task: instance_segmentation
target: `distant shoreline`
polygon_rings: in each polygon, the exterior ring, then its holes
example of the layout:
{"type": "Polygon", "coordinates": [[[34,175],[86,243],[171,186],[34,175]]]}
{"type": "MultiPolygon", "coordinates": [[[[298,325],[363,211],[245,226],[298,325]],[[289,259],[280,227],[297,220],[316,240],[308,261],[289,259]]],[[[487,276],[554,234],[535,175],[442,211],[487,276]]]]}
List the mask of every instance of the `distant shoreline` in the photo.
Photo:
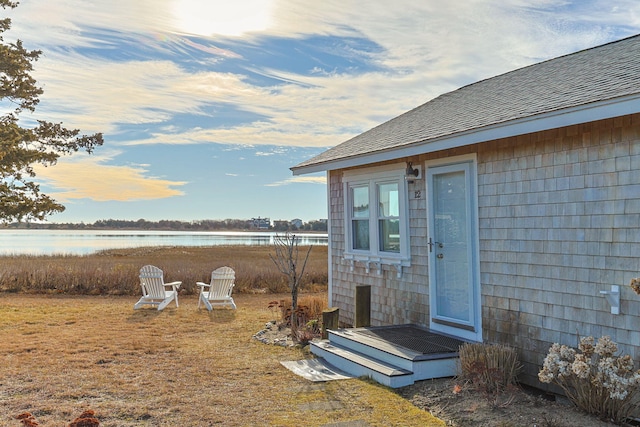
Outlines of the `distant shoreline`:
{"type": "MultiPolygon", "coordinates": [[[[280,233],[276,231],[243,231],[215,230],[201,231],[197,230],[111,229],[84,229],[78,230],[56,229],[0,229],[0,255],[14,256],[19,255],[87,255],[103,250],[143,247],[154,247],[158,246],[171,247],[252,246],[272,246],[280,233]]],[[[297,236],[300,246],[310,245],[326,246],[328,242],[328,233],[300,231],[290,233],[297,236]]]]}
{"type": "Polygon", "coordinates": [[[98,227],[88,226],[76,228],[52,227],[31,226],[17,227],[0,225],[0,231],[5,230],[20,230],[35,231],[39,230],[56,231],[93,231],[97,232],[102,231],[130,231],[143,232],[147,231],[186,232],[218,232],[241,233],[275,233],[282,234],[286,233],[295,234],[327,234],[327,231],[317,230],[290,230],[258,229],[199,229],[195,228],[191,229],[163,228],[152,228],[106,227],[98,227]]]}
{"type": "Polygon", "coordinates": [[[266,232],[315,232],[326,233],[328,221],[323,219],[306,222],[299,220],[276,220],[272,221],[268,218],[254,218],[250,219],[201,220],[187,221],[171,220],[149,221],[143,219],[135,220],[119,220],[115,219],[99,220],[92,223],[23,223],[15,222],[10,224],[0,225],[0,230],[7,229],[19,229],[36,230],[40,229],[53,230],[113,230],[142,231],[149,230],[172,231],[193,231],[266,232]]]}

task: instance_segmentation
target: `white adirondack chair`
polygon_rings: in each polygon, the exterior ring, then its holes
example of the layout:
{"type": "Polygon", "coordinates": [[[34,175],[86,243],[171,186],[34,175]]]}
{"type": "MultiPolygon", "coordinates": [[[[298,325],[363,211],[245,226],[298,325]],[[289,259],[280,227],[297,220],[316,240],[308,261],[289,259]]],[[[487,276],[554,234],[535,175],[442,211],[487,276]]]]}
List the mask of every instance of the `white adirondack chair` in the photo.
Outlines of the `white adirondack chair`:
{"type": "Polygon", "coordinates": [[[235,273],[233,269],[225,266],[217,269],[212,272],[211,283],[207,284],[202,282],[197,282],[196,285],[200,287],[200,294],[198,304],[198,309],[202,302],[210,312],[214,306],[229,306],[236,310],[236,304],[231,296],[233,288],[235,284],[235,273]]]}
{"type": "Polygon", "coordinates": [[[169,283],[164,283],[163,271],[157,267],[150,265],[146,265],[141,268],[139,277],[143,295],[138,302],[134,305],[134,309],[138,309],[145,305],[157,306],[158,311],[163,310],[171,301],[175,301],[178,308],[178,290],[181,284],[181,280],[169,283]]]}

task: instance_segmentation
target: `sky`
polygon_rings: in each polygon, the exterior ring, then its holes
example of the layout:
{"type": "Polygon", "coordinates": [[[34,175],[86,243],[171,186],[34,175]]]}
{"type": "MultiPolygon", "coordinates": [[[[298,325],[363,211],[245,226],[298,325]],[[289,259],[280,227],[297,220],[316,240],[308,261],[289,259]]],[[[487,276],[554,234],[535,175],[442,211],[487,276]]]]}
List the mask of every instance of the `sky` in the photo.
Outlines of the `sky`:
{"type": "Polygon", "coordinates": [[[79,153],[61,158],[55,166],[36,169],[42,190],[67,207],[65,212],[48,217],[51,223],[91,223],[101,219],[194,221],[266,217],[276,220],[301,219],[305,222],[327,218],[327,190],[325,173],[293,176],[289,168],[439,95],[471,83],[541,61],[640,33],[640,2],[636,0],[373,0],[365,1],[343,0],[22,0],[16,9],[0,10],[1,15],[12,18],[12,29],[4,35],[5,42],[21,39],[26,48],[43,51],[32,74],[44,91],[35,114],[23,118],[24,123],[38,119],[64,123],[67,128],[80,129],[82,134],[103,133],[106,142],[91,155],[79,153]]]}

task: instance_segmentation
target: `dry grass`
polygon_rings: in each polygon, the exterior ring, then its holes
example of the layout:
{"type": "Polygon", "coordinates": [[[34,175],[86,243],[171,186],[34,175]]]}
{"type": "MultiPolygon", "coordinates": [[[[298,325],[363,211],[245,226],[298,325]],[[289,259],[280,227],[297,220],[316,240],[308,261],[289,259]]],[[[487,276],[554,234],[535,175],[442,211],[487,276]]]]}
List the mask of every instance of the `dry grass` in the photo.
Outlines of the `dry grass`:
{"type": "Polygon", "coordinates": [[[499,344],[473,343],[466,343],[459,347],[459,358],[461,374],[461,380],[468,380],[478,389],[489,395],[497,395],[507,390],[510,386],[514,386],[517,382],[517,378],[522,366],[518,359],[517,351],[511,347],[499,344]]]}
{"type": "Polygon", "coordinates": [[[264,425],[287,426],[314,426],[352,420],[362,420],[371,426],[410,425],[428,426],[445,424],[407,402],[390,389],[361,380],[335,381],[327,383],[311,383],[283,368],[280,361],[310,357],[302,350],[266,345],[250,338],[275,314],[266,307],[270,301],[287,295],[239,294],[235,296],[239,310],[216,309],[212,313],[196,309],[197,299],[193,296],[181,297],[179,308],[171,307],[161,312],[151,309],[132,310],[136,297],[117,296],[28,295],[4,292],[0,297],[0,397],[3,406],[0,425],[18,427],[21,422],[13,417],[28,410],[42,426],[65,426],[84,410],[92,409],[103,427],[150,426],[243,426],[264,425]]]}
{"type": "MultiPolygon", "coordinates": [[[[54,293],[96,295],[138,295],[140,291],[138,276],[139,270],[143,265],[151,264],[163,269],[167,281],[179,280],[183,282],[181,293],[187,295],[197,292],[196,281],[209,282],[212,270],[223,265],[231,266],[236,272],[236,284],[235,293],[252,292],[288,292],[288,278],[279,271],[268,255],[274,251],[271,246],[216,246],[212,247],[153,247],[111,250],[85,256],[10,256],[0,257],[0,291],[31,293],[54,293]]],[[[302,290],[312,290],[327,289],[327,246],[314,246],[302,281],[302,290]]]]}

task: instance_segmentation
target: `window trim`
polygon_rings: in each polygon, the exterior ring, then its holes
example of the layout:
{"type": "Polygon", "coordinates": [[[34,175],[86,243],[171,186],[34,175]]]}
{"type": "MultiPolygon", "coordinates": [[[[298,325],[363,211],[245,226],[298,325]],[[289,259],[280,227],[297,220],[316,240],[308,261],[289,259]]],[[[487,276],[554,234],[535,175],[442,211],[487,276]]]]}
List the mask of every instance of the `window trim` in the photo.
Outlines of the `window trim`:
{"type": "Polygon", "coordinates": [[[373,266],[381,275],[382,265],[390,265],[395,267],[399,278],[402,273],[402,267],[411,266],[409,223],[409,206],[408,187],[405,177],[406,166],[403,162],[379,167],[353,170],[343,172],[344,233],[345,239],[344,259],[350,261],[352,271],[356,263],[363,264],[368,274],[373,266]],[[379,224],[380,214],[378,205],[379,191],[378,186],[385,183],[398,183],[400,247],[400,252],[384,252],[380,250],[380,234],[379,224]],[[353,249],[353,232],[352,225],[353,215],[352,196],[351,189],[360,186],[368,186],[369,190],[369,250],[361,250],[353,249]]]}

